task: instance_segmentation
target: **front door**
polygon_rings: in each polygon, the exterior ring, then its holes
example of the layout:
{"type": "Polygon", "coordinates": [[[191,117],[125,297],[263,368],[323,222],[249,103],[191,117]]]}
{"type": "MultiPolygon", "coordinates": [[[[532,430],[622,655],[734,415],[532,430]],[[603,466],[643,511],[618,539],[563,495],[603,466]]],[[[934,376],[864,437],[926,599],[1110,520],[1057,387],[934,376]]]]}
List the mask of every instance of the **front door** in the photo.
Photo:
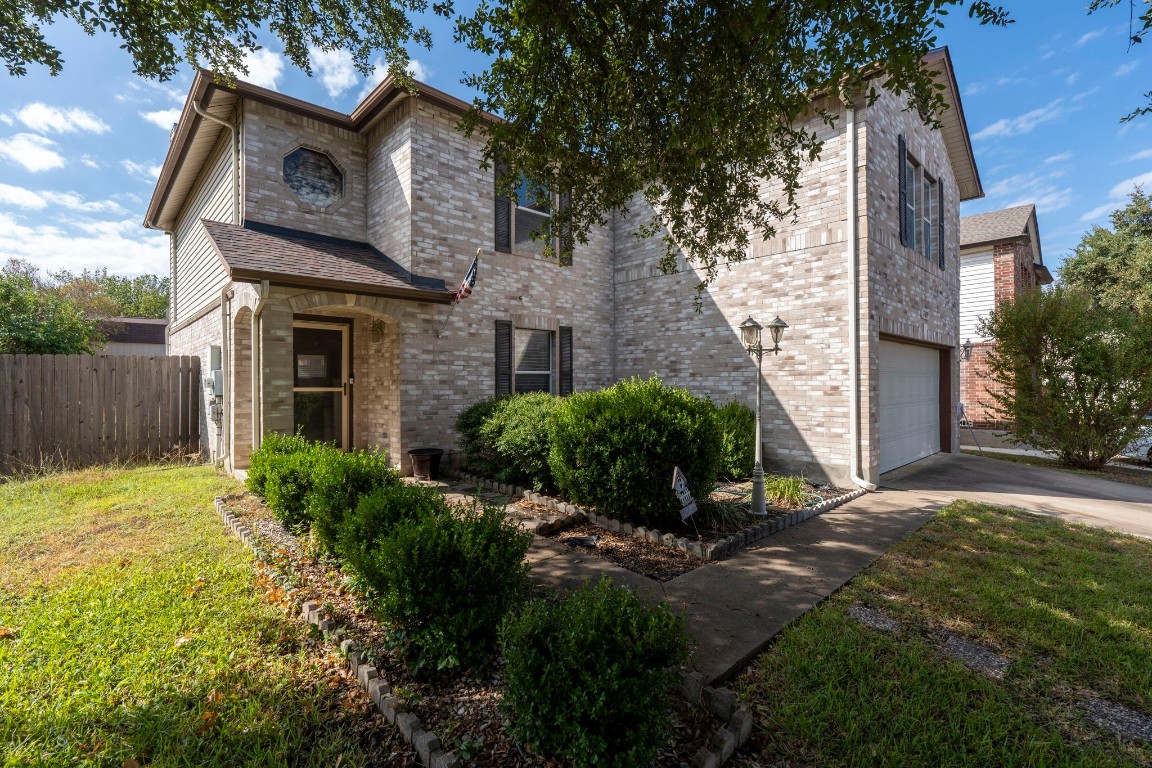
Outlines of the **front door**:
{"type": "Polygon", "coordinates": [[[307,439],[334,443],[342,449],[349,449],[349,402],[348,391],[350,366],[349,339],[349,327],[344,324],[303,321],[295,321],[294,326],[294,418],[296,427],[307,439]]]}

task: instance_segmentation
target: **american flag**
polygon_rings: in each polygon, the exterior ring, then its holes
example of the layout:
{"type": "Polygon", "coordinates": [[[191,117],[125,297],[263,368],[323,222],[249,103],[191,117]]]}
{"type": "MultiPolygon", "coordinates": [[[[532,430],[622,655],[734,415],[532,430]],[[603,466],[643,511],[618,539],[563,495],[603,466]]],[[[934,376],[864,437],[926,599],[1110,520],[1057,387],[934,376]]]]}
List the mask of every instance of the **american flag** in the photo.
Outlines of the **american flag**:
{"type": "Polygon", "coordinates": [[[455,296],[455,304],[459,303],[471,295],[477,281],[478,261],[478,256],[475,257],[462,282],[455,296]]]}

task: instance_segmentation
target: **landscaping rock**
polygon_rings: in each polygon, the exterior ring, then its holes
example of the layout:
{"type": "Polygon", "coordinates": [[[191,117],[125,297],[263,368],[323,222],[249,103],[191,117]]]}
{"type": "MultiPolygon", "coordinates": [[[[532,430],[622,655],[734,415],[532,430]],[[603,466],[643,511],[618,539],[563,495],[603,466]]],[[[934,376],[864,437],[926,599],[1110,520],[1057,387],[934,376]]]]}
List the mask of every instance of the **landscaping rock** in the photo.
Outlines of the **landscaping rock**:
{"type": "Polygon", "coordinates": [[[363,664],[358,667],[357,674],[357,679],[362,687],[367,688],[369,681],[379,676],[378,670],[372,664],[363,664]]]}
{"type": "Polygon", "coordinates": [[[735,734],[725,726],[716,731],[710,745],[711,749],[719,755],[719,759],[721,763],[726,762],[735,753],[737,746],[737,739],[735,734]]]}
{"type": "Polygon", "coordinates": [[[357,676],[361,661],[361,657],[359,651],[352,651],[347,654],[348,665],[350,673],[354,676],[357,676]]]}
{"type": "Polygon", "coordinates": [[[385,696],[391,693],[391,686],[380,677],[376,677],[369,680],[368,685],[368,690],[369,696],[374,705],[379,709],[381,704],[381,699],[385,696]]]}
{"type": "Polygon", "coordinates": [[[738,747],[742,747],[750,738],[753,725],[753,718],[751,713],[747,709],[739,708],[734,713],[728,724],[728,728],[733,731],[737,737],[738,747]]]}
{"type": "Polygon", "coordinates": [[[857,604],[851,606],[846,610],[849,616],[864,625],[881,631],[892,633],[897,632],[900,628],[899,622],[877,611],[862,605],[857,604]]]}
{"type": "Polygon", "coordinates": [[[398,715],[398,709],[400,702],[398,698],[390,695],[382,696],[378,705],[378,709],[384,716],[388,723],[394,724],[398,715]]]}
{"type": "Polygon", "coordinates": [[[681,690],[683,698],[691,704],[699,706],[701,702],[701,695],[705,682],[705,678],[702,674],[695,672],[689,672],[683,676],[681,690]]]}
{"type": "Polygon", "coordinates": [[[634,528],[633,535],[636,538],[642,539],[646,539],[648,531],[646,527],[642,526],[638,526],[634,528]]]}
{"type": "Polygon", "coordinates": [[[951,635],[945,643],[942,649],[944,653],[959,660],[972,669],[997,680],[1003,679],[1004,675],[1011,663],[1010,659],[1000,655],[986,646],[951,635]]]}
{"type": "Polygon", "coordinates": [[[305,621],[310,621],[309,617],[310,613],[320,608],[320,604],[316,601],[309,600],[303,603],[301,607],[301,618],[305,621]]]}
{"type": "Polygon", "coordinates": [[[1085,699],[1082,703],[1090,721],[1099,727],[1111,732],[1121,738],[1130,741],[1141,741],[1152,743],[1152,717],[1114,702],[1101,699],[1085,699]]]}
{"type": "Polygon", "coordinates": [[[737,701],[735,692],[729,689],[723,688],[719,689],[714,689],[709,699],[708,706],[710,711],[719,719],[726,722],[731,718],[735,711],[737,701]]]}
{"type": "Polygon", "coordinates": [[[714,752],[706,748],[701,748],[694,757],[692,764],[693,768],[719,768],[720,765],[719,758],[714,752]]]}
{"type": "Polygon", "coordinates": [[[460,761],[454,752],[443,752],[433,758],[432,763],[432,768],[460,768],[460,761]]]}

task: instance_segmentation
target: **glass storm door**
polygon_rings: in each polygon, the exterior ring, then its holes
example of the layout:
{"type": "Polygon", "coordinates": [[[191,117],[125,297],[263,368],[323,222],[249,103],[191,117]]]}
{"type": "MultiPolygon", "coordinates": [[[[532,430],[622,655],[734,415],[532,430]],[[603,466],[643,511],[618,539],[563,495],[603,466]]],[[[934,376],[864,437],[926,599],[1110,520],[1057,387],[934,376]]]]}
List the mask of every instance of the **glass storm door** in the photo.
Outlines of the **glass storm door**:
{"type": "Polygon", "coordinates": [[[343,450],[349,448],[349,373],[350,369],[348,325],[297,321],[293,330],[294,358],[294,422],[297,428],[307,439],[334,443],[343,450]]]}

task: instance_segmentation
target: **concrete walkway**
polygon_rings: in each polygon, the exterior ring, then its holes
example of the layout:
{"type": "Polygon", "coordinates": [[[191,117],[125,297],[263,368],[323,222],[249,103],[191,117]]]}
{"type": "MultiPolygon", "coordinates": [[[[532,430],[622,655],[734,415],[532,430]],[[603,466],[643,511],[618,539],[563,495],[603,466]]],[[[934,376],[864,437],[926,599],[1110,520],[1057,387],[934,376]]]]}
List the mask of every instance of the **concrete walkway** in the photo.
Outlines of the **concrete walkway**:
{"type": "Polygon", "coordinates": [[[707,564],[663,584],[638,575],[589,554],[575,552],[550,540],[537,538],[530,555],[533,579],[562,590],[575,588],[587,579],[607,575],[618,583],[635,587],[641,595],[655,601],[664,600],[684,615],[697,647],[692,660],[696,669],[714,682],[726,681],[760,652],[785,626],[845,584],[907,534],[919,528],[945,504],[909,493],[883,491],[863,496],[843,506],[778,533],[721,561],[707,564]]]}
{"type": "Polygon", "coordinates": [[[946,504],[958,498],[1023,509],[1027,511],[1059,517],[1065,520],[1152,538],[1152,488],[1046,468],[962,454],[939,454],[885,474],[881,480],[885,487],[902,490],[946,504]]]}
{"type": "MultiPolygon", "coordinates": [[[[728,680],[765,648],[784,627],[843,586],[906,535],[919,528],[951,501],[962,498],[1057,516],[1067,520],[1152,537],[1152,488],[962,454],[939,454],[882,476],[881,489],[770,537],[723,560],[706,564],[663,584],[634,573],[592,555],[537,536],[529,554],[534,580],[566,591],[603,575],[633,588],[650,601],[665,601],[684,615],[696,645],[692,665],[714,683],[728,680]]],[[[485,494],[489,501],[504,503],[507,497],[485,494]]]]}

